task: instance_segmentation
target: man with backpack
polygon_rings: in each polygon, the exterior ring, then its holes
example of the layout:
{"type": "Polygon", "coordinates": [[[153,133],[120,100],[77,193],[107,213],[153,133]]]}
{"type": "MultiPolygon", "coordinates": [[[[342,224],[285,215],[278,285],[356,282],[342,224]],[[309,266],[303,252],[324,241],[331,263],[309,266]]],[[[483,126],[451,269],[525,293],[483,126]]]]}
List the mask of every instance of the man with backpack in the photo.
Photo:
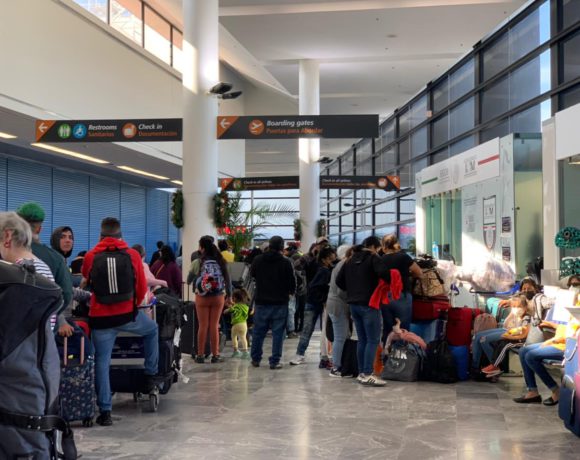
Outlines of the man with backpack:
{"type": "Polygon", "coordinates": [[[252,365],[259,368],[263,350],[263,343],[268,330],[272,329],[272,354],[269,359],[270,369],[279,369],[283,367],[280,361],[281,357],[288,313],[288,304],[290,297],[295,294],[296,284],[292,264],[289,259],[283,256],[284,240],[279,236],[273,236],[269,241],[268,251],[254,259],[251,268],[251,274],[256,283],[256,289],[253,337],[251,351],[252,365]]]}
{"type": "Polygon", "coordinates": [[[101,241],[86,254],[82,268],[83,282],[91,287],[92,293],[89,315],[89,319],[95,351],[97,403],[100,413],[96,420],[102,426],[112,426],[111,410],[112,404],[109,376],[111,357],[117,334],[122,331],[144,336],[146,385],[149,392],[156,391],[155,379],[158,369],[158,328],[156,323],[136,307],[141,304],[147,291],[147,284],[140,255],[122,240],[121,225],[117,218],[108,217],[101,220],[101,241]]]}

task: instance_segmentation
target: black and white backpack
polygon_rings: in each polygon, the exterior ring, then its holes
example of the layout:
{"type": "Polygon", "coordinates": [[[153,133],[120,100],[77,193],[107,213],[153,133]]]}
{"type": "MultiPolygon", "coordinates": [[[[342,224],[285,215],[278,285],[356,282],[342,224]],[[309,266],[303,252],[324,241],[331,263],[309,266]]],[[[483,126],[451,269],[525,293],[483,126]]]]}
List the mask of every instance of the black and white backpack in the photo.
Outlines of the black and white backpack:
{"type": "Polygon", "coordinates": [[[97,300],[100,304],[109,305],[127,301],[135,298],[135,276],[131,257],[127,250],[111,247],[104,251],[95,255],[90,275],[90,284],[97,300]]]}

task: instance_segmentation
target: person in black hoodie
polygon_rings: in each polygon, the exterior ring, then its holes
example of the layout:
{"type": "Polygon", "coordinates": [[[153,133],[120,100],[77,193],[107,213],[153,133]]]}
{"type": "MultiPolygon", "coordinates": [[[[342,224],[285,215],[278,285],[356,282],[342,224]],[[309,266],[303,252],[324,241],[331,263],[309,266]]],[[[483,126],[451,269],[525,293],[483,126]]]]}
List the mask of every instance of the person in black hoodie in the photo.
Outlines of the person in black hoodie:
{"type": "Polygon", "coordinates": [[[308,286],[305,311],[304,326],[297,348],[296,357],[289,363],[292,365],[298,365],[305,362],[305,353],[308,346],[317,321],[323,311],[329,291],[329,286],[333,264],[336,259],[336,251],[328,245],[319,250],[317,256],[318,268],[312,280],[308,286]]]}
{"type": "Polygon", "coordinates": [[[271,327],[273,336],[272,349],[272,354],[269,359],[270,369],[279,369],[283,366],[280,362],[281,357],[288,313],[288,303],[291,295],[295,293],[296,285],[293,267],[289,259],[285,258],[282,253],[284,246],[284,240],[278,236],[273,236],[269,241],[268,251],[256,257],[251,266],[251,276],[255,279],[256,287],[253,336],[251,350],[252,366],[259,367],[263,352],[263,343],[267,332],[271,327]]]}
{"type": "Polygon", "coordinates": [[[359,371],[358,382],[364,385],[375,386],[384,386],[385,382],[378,377],[373,375],[373,364],[377,348],[380,340],[382,327],[382,318],[380,310],[369,306],[370,299],[377,286],[380,278],[390,283],[390,270],[377,253],[381,246],[381,241],[376,237],[372,236],[365,239],[362,244],[354,247],[352,257],[346,261],[336,278],[336,285],[347,293],[347,302],[350,308],[352,318],[356,328],[358,338],[357,353],[359,371]]]}

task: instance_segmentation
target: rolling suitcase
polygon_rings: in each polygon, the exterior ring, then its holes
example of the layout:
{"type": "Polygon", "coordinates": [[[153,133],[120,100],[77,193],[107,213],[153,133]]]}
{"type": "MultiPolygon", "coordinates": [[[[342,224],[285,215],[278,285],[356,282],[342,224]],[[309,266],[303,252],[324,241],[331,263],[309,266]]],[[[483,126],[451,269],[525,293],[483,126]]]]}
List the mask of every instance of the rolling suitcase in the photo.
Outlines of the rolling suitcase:
{"type": "Polygon", "coordinates": [[[412,304],[412,315],[413,321],[421,321],[432,320],[440,318],[442,312],[448,311],[451,307],[448,297],[444,296],[438,297],[414,297],[412,304]]]}
{"type": "Polygon", "coordinates": [[[463,381],[469,379],[469,346],[451,346],[450,344],[449,349],[454,357],[457,369],[457,375],[458,379],[463,381]]]}
{"type": "Polygon", "coordinates": [[[478,308],[473,309],[468,307],[461,307],[459,308],[452,308],[448,311],[447,334],[447,339],[450,345],[457,346],[461,346],[470,345],[472,339],[473,321],[481,312],[478,308]]]}
{"type": "Polygon", "coordinates": [[[95,372],[94,353],[88,339],[80,329],[76,327],[72,338],[58,338],[58,346],[61,357],[61,377],[59,391],[61,415],[67,422],[76,421],[82,421],[83,426],[88,427],[92,426],[95,413],[95,372]]]}

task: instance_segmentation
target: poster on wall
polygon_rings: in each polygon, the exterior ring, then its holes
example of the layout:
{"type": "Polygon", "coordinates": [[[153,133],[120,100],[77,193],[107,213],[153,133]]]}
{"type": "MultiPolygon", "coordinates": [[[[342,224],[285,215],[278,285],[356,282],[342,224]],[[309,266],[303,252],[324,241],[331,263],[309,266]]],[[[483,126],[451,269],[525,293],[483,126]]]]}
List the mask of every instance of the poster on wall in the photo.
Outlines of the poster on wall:
{"type": "Polygon", "coordinates": [[[496,197],[494,194],[493,196],[487,197],[483,199],[483,236],[485,245],[490,252],[494,248],[496,240],[497,233],[496,214],[496,197]]]}

